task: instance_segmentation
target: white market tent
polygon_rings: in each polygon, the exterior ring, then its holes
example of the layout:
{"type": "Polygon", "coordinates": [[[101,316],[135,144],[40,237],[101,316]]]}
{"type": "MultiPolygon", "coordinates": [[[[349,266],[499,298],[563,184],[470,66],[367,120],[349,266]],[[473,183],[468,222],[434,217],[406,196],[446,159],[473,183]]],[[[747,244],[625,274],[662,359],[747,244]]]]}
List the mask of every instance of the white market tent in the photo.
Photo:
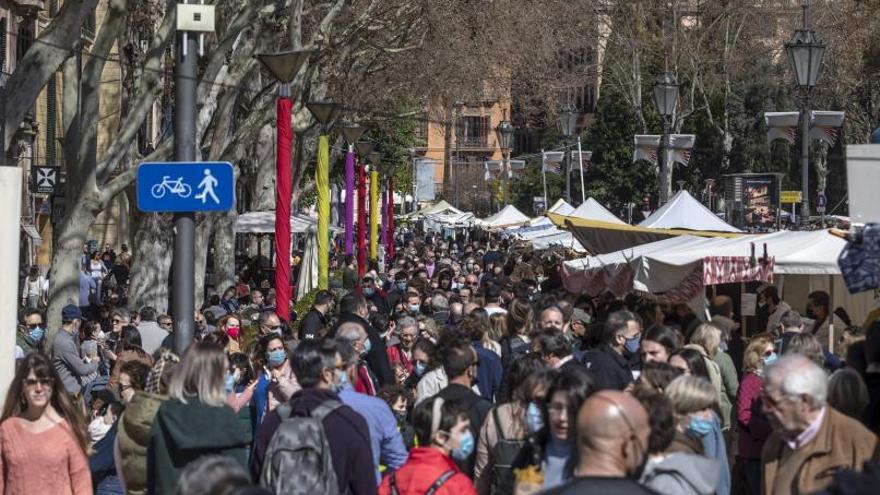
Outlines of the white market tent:
{"type": "Polygon", "coordinates": [[[563,281],[569,292],[597,294],[607,291],[620,295],[630,290],[666,295],[677,302],[686,302],[701,292],[703,287],[712,283],[727,283],[759,275],[765,243],[768,257],[772,260],[765,268],[772,273],[775,283],[786,289],[784,298],[796,308],[804,307],[807,294],[814,290],[826,290],[838,298],[833,301],[834,306],[843,306],[858,322],[871,308],[871,293],[848,295],[837,262],[838,257],[846,245],[846,241],[824,230],[795,232],[785,231],[760,235],[744,235],[733,238],[706,238],[686,235],[662,240],[611,253],[565,262],[563,266],[563,281]],[[753,243],[758,263],[752,267],[748,261],[751,256],[753,243]]]}
{"type": "Polygon", "coordinates": [[[685,190],[681,190],[670,200],[638,225],[640,227],[662,229],[683,229],[699,231],[730,232],[734,233],[742,231],[728,224],[713,213],[685,190]]]}
{"type": "Polygon", "coordinates": [[[569,216],[583,219],[601,221],[616,224],[625,225],[626,223],[621,220],[607,209],[600,203],[590,196],[585,202],[580,205],[572,212],[565,216],[569,216]]]}
{"type": "Polygon", "coordinates": [[[575,210],[575,208],[564,200],[565,199],[560,198],[547,210],[548,212],[555,213],[562,215],[571,215],[575,210]]]}
{"type": "Polygon", "coordinates": [[[530,221],[529,217],[518,210],[515,206],[508,204],[500,211],[482,220],[477,220],[476,224],[486,228],[501,228],[524,225],[530,221]]]}
{"type": "Polygon", "coordinates": [[[439,215],[460,214],[464,212],[444,200],[440,200],[440,201],[432,205],[420,209],[414,212],[401,216],[401,218],[413,220],[424,217],[428,215],[439,215]]]}
{"type": "MultiPolygon", "coordinates": [[[[233,228],[236,233],[245,234],[273,234],[275,231],[275,211],[255,211],[237,215],[233,228]]],[[[317,229],[317,219],[307,215],[299,213],[293,213],[291,216],[291,233],[304,233],[317,229]]],[[[330,232],[337,232],[341,230],[337,227],[330,225],[330,232]]]]}
{"type": "Polygon", "coordinates": [[[476,218],[472,213],[466,212],[460,213],[436,214],[428,214],[423,217],[425,230],[437,231],[446,228],[465,228],[469,227],[475,222],[476,218]]]}

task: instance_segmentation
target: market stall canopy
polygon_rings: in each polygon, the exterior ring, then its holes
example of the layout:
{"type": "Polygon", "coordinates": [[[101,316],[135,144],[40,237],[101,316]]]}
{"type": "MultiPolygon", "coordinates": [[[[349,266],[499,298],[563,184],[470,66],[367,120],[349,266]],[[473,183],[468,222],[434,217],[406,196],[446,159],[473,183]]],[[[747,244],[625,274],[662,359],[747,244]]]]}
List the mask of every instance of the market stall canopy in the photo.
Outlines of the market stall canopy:
{"type": "Polygon", "coordinates": [[[615,221],[611,221],[589,218],[579,218],[573,215],[565,216],[550,213],[546,214],[555,224],[572,232],[577,240],[591,253],[596,254],[609,253],[648,243],[683,235],[689,235],[701,237],[736,237],[742,235],[741,231],[729,225],[715,215],[685,191],[680,191],[673,199],[637,226],[629,226],[613,216],[615,221]]]}
{"type": "Polygon", "coordinates": [[[621,220],[607,209],[600,203],[591,197],[579,206],[571,213],[566,216],[570,216],[588,220],[594,220],[623,225],[627,224],[621,220]]]}
{"type": "Polygon", "coordinates": [[[735,233],[742,231],[728,224],[713,213],[685,190],[681,190],[669,201],[643,221],[637,225],[644,228],[664,229],[684,229],[698,231],[728,232],[735,233]]]}
{"type": "MultiPolygon", "coordinates": [[[[275,232],[275,211],[257,211],[255,212],[249,212],[237,215],[234,226],[234,232],[244,234],[271,234],[275,232]]],[[[291,233],[305,233],[317,229],[317,219],[301,213],[293,213],[291,216],[291,233]]],[[[338,232],[342,230],[331,225],[330,228],[331,232],[338,232]]]]}
{"type": "Polygon", "coordinates": [[[733,238],[708,238],[683,235],[611,253],[565,262],[563,266],[563,280],[567,290],[578,293],[599,294],[606,291],[621,295],[630,290],[635,290],[664,295],[669,302],[683,302],[689,300],[706,285],[754,280],[768,280],[771,275],[840,275],[837,259],[847,242],[823,231],[785,231],[760,235],[743,235],[733,238]],[[764,244],[768,256],[764,260],[764,244]]]}
{"type": "Polygon", "coordinates": [[[513,226],[519,226],[529,222],[529,218],[512,205],[506,205],[503,209],[493,215],[482,220],[477,220],[477,224],[485,228],[501,228],[513,226]]]}
{"type": "Polygon", "coordinates": [[[472,213],[466,212],[460,213],[438,214],[428,214],[424,216],[425,230],[439,230],[443,228],[454,228],[469,227],[475,222],[476,218],[472,213]]]}
{"type": "Polygon", "coordinates": [[[572,233],[554,228],[543,231],[539,231],[521,236],[520,238],[531,243],[533,249],[539,251],[548,249],[555,246],[560,246],[571,249],[576,252],[581,253],[586,253],[586,251],[574,237],[572,233]]]}
{"type": "Polygon", "coordinates": [[[442,200],[434,204],[420,209],[414,212],[401,216],[401,218],[410,219],[414,219],[421,218],[427,215],[461,214],[463,212],[446,201],[442,200]]]}
{"type": "Polygon", "coordinates": [[[565,199],[560,198],[547,210],[548,212],[555,213],[563,215],[568,215],[572,214],[575,210],[575,208],[564,200],[565,199]]]}

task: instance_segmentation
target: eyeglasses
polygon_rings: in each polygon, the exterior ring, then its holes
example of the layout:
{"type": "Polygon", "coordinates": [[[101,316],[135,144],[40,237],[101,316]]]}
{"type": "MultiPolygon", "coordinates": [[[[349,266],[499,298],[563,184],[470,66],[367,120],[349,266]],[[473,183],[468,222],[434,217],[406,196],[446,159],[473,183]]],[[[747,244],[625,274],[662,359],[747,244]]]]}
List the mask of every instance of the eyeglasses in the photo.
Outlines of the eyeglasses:
{"type": "Polygon", "coordinates": [[[120,319],[116,318],[115,317],[112,321],[113,325],[118,324],[124,323],[124,321],[120,319]]]}
{"type": "Polygon", "coordinates": [[[271,331],[273,331],[277,330],[281,328],[281,325],[277,325],[271,326],[268,325],[265,327],[271,331]]]}
{"type": "Polygon", "coordinates": [[[38,384],[42,386],[47,388],[51,387],[54,383],[54,379],[50,378],[46,378],[32,379],[29,378],[24,380],[24,385],[29,388],[35,388],[38,384]]]}
{"type": "Polygon", "coordinates": [[[163,327],[172,327],[172,322],[162,322],[158,324],[163,327]]]}
{"type": "Polygon", "coordinates": [[[43,324],[41,323],[31,323],[33,324],[28,324],[26,325],[28,329],[35,329],[41,326],[43,324]]]}
{"type": "Polygon", "coordinates": [[[118,386],[120,392],[122,392],[131,388],[132,388],[132,385],[130,384],[126,384],[120,383],[118,386]]]}

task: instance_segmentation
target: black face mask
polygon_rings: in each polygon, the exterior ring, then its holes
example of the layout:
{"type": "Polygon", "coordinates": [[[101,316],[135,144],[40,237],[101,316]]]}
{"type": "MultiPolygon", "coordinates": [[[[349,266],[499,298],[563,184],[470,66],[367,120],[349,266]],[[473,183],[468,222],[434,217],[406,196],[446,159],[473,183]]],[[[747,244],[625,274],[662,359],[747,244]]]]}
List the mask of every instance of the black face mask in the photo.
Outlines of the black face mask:
{"type": "Polygon", "coordinates": [[[815,313],[812,309],[811,307],[808,307],[805,312],[805,316],[810,319],[816,319],[816,317],[815,313]]]}

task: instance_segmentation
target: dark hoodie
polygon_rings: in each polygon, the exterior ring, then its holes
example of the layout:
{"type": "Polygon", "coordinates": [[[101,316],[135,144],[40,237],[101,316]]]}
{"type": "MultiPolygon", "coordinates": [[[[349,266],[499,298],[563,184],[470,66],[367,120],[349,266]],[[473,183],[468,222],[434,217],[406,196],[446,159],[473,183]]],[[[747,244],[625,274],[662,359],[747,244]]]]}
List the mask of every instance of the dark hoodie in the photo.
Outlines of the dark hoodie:
{"type": "Polygon", "coordinates": [[[346,322],[355,322],[360,324],[367,329],[368,337],[371,342],[371,349],[367,355],[366,360],[370,369],[375,375],[379,382],[380,386],[392,385],[396,385],[396,378],[387,356],[386,347],[378,331],[371,326],[366,320],[355,314],[349,313],[341,313],[335,325],[329,333],[328,338],[334,338],[337,330],[339,326],[346,322]]]}
{"type": "Polygon", "coordinates": [[[180,475],[186,465],[204,455],[218,454],[229,457],[239,462],[243,468],[247,469],[248,448],[251,440],[237,415],[226,405],[219,407],[204,405],[197,397],[187,398],[187,405],[175,399],[168,400],[161,405],[153,422],[147,460],[148,493],[161,494],[174,493],[180,475]]]}

